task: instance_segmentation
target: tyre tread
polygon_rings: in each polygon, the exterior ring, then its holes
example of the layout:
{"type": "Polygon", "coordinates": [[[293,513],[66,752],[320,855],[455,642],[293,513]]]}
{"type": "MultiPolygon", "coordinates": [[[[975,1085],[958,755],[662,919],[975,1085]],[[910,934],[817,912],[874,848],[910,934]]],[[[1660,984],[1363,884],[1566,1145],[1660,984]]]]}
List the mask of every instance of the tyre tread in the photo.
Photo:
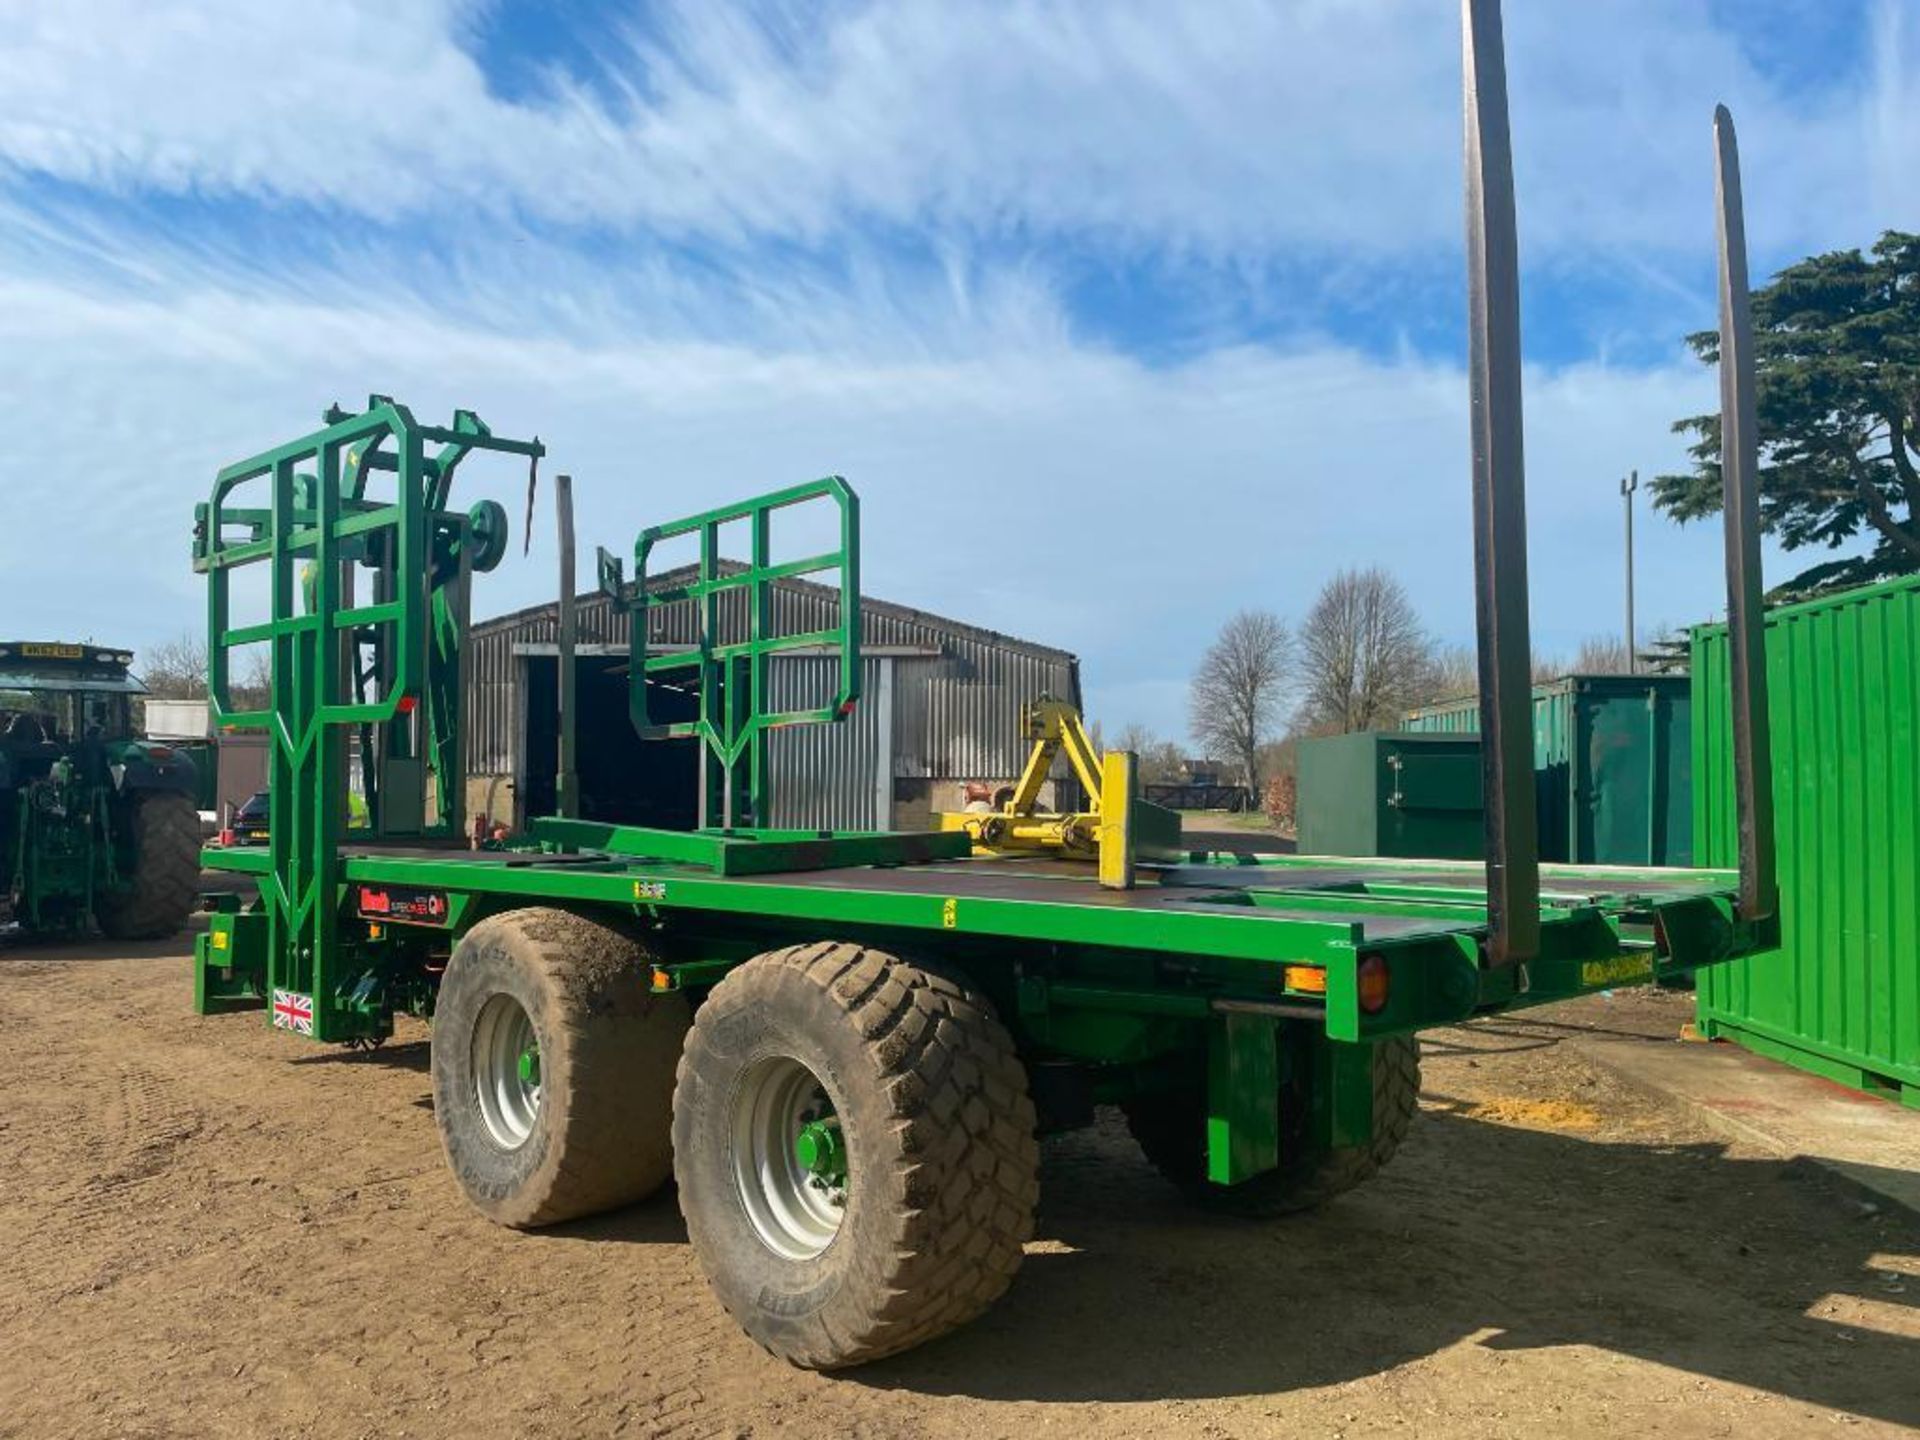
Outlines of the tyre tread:
{"type": "MultiPolygon", "coordinates": [[[[868,1362],[921,1344],[974,1319],[1006,1291],[1032,1234],[1038,1193],[1038,1154],[1034,1111],[1014,1042],[986,999],[961,979],[856,943],[817,942],[766,952],[735,969],[719,987],[742,999],[762,987],[771,971],[793,971],[818,988],[845,1014],[857,1036],[891,1120],[890,1172],[867,1193],[891,1197],[885,1236],[846,1282],[865,1289],[859,1333],[835,1333],[824,1322],[825,1344],[778,1352],[807,1368],[835,1368],[868,1362]],[[1010,1103],[987,1103],[984,1082],[989,1075],[1010,1103]]],[[[698,1047],[690,1042],[679,1061],[682,1087],[698,1047]]],[[[754,1315],[734,1314],[752,1335],[754,1315]]]]}
{"type": "Polygon", "coordinates": [[[180,931],[190,915],[198,891],[200,839],[199,818],[189,797],[172,791],[152,791],[133,797],[130,816],[134,837],[135,864],[129,888],[101,893],[95,900],[95,919],[103,934],[114,940],[142,940],[164,938],[180,931]]]}

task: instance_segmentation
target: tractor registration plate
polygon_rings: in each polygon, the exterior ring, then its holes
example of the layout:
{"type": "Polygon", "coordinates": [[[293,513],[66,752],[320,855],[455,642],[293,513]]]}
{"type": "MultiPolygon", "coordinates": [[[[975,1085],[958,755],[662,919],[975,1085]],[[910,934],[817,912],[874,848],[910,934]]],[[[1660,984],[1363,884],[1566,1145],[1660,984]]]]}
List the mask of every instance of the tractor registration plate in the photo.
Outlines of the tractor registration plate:
{"type": "Polygon", "coordinates": [[[20,645],[20,653],[27,658],[79,659],[84,655],[83,647],[77,645],[27,642],[20,645]]]}

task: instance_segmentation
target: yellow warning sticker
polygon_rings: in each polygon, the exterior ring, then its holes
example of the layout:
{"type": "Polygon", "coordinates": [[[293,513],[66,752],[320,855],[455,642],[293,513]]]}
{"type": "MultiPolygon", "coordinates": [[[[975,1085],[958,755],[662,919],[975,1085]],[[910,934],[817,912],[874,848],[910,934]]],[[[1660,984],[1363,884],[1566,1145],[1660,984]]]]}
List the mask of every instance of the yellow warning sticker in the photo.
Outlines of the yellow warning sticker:
{"type": "Polygon", "coordinates": [[[1581,969],[1582,986],[1604,986],[1631,983],[1651,978],[1653,971],[1652,959],[1639,955],[1625,955],[1606,960],[1583,962],[1581,969]]]}
{"type": "Polygon", "coordinates": [[[211,935],[212,948],[216,950],[226,950],[229,946],[229,934],[223,930],[214,930],[211,935]]]}
{"type": "Polygon", "coordinates": [[[957,899],[950,897],[944,900],[942,908],[942,924],[944,928],[951,929],[957,928],[957,899]]]}

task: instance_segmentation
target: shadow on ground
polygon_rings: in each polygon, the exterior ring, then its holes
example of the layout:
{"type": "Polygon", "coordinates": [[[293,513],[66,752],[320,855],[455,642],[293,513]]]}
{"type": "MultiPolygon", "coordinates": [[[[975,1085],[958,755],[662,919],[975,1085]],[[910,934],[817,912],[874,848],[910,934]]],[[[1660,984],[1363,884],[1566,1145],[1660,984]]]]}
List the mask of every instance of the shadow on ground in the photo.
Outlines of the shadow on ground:
{"type": "Polygon", "coordinates": [[[1839,1181],[1804,1163],[1730,1158],[1717,1142],[1682,1146],[1603,1143],[1478,1121],[1444,1110],[1426,1113],[1402,1159],[1371,1186],[1316,1214],[1257,1226],[1194,1218],[1137,1162],[1122,1166],[1113,1129],[1050,1144],[1039,1236],[1050,1252],[1030,1255],[1011,1295],[979,1322],[943,1342],[849,1374],[866,1386],[1001,1400],[1104,1402],[1235,1396],[1323,1386],[1374,1374],[1467,1340],[1505,1351],[1581,1344],[1891,1422],[1920,1426],[1920,1340],[1839,1324],[1807,1313],[1827,1296],[1852,1294],[1911,1308],[1920,1298],[1920,1273],[1896,1290],[1869,1261],[1887,1253],[1920,1256],[1920,1226],[1903,1213],[1876,1214],[1839,1181]]]}
{"type": "Polygon", "coordinates": [[[373,1048],[359,1048],[343,1045],[335,1045],[290,1057],[288,1063],[297,1066],[332,1065],[369,1066],[422,1073],[431,1069],[431,1042],[426,1039],[399,1042],[387,1041],[373,1048]]]}
{"type": "Polygon", "coordinates": [[[49,964],[80,962],[134,961],[177,957],[184,962],[191,957],[194,940],[192,929],[162,939],[142,941],[95,938],[74,939],[63,935],[35,935],[0,927],[0,962],[39,962],[49,964]]]}

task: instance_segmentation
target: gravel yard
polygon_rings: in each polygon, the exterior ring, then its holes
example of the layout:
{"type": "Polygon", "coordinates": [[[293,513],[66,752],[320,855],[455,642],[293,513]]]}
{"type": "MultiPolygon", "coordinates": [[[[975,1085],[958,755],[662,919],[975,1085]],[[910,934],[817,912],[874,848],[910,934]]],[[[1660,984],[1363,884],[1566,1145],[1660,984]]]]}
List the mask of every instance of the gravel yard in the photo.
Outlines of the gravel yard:
{"type": "Polygon", "coordinates": [[[1423,1116],[1382,1179],[1317,1215],[1258,1227],[1212,1220],[1182,1209],[1115,1123],[1047,1143],[1040,1233],[1011,1295],[970,1330],[902,1357],[838,1377],[798,1373],[757,1352],[706,1293],[670,1192],[632,1210],[533,1236],[493,1228],[467,1209],[442,1166],[431,1113],[427,1031],[416,1024],[372,1057],[313,1047],[270,1032],[256,1016],[193,1017],[184,942],[135,950],[89,945],[0,949],[0,1038],[16,1072],[0,1124],[0,1436],[1008,1436],[1721,1435],[1896,1434],[1920,1421],[1920,1221],[1811,1167],[1733,1148],[1669,1105],[1615,1082],[1563,1042],[1582,1025],[1670,1036],[1690,1009],[1681,996],[1626,994],[1428,1036],[1423,1116]]]}

